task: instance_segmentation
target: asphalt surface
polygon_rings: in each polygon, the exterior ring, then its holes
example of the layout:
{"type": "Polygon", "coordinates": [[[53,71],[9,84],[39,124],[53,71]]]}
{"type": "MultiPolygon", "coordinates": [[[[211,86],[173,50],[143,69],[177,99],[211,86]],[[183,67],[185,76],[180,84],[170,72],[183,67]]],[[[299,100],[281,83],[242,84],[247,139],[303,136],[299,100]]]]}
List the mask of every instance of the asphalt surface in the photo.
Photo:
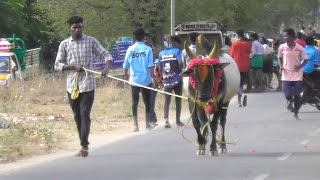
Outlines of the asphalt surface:
{"type": "MultiPolygon", "coordinates": [[[[229,145],[227,154],[213,157],[196,155],[196,146],[188,143],[181,137],[181,128],[164,129],[160,127],[145,134],[136,136],[99,148],[91,150],[88,158],[66,157],[30,167],[16,170],[0,175],[0,180],[121,180],[194,180],[198,179],[207,180],[217,179],[226,180],[302,180],[320,180],[320,111],[313,107],[306,105],[302,107],[300,115],[301,120],[295,120],[292,113],[286,111],[286,101],[281,93],[268,92],[257,94],[248,94],[248,106],[240,108],[233,104],[229,107],[226,137],[228,141],[238,140],[238,145],[229,145]]],[[[196,140],[195,132],[190,123],[185,132],[186,136],[192,141],[196,140]]]]}

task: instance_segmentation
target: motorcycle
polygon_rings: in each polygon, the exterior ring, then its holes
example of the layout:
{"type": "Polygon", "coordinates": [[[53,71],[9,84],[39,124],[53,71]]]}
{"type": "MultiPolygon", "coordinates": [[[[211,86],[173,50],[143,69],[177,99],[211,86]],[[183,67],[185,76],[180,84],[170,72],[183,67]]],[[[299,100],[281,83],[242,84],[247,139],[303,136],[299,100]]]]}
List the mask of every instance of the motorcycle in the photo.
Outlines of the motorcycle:
{"type": "MultiPolygon", "coordinates": [[[[304,76],[303,81],[303,89],[301,94],[302,100],[302,104],[308,104],[312,106],[318,108],[316,109],[320,110],[320,88],[316,86],[315,85],[314,81],[309,77],[308,76],[304,76]]],[[[314,70],[319,71],[320,71],[320,67],[318,67],[314,70]]]]}

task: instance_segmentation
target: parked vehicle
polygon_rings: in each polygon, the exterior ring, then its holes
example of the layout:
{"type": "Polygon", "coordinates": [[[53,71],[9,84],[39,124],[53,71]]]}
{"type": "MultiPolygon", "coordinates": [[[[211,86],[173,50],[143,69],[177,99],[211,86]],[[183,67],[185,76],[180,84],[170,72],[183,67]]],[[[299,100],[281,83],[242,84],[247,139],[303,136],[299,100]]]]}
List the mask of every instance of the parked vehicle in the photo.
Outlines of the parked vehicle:
{"type": "Polygon", "coordinates": [[[17,79],[22,81],[26,79],[26,78],[30,76],[34,76],[36,72],[39,72],[40,56],[40,52],[41,48],[39,48],[28,50],[26,48],[25,42],[21,39],[14,36],[11,38],[1,38],[0,41],[0,85],[8,85],[12,79],[17,79]]]}
{"type": "MultiPolygon", "coordinates": [[[[302,99],[302,103],[304,104],[308,104],[315,107],[319,110],[320,110],[320,90],[319,85],[315,85],[312,79],[310,79],[306,77],[304,77],[303,82],[304,83],[303,92],[301,93],[302,99]]],[[[320,71],[319,67],[318,69],[317,67],[316,71],[320,71]]]]}

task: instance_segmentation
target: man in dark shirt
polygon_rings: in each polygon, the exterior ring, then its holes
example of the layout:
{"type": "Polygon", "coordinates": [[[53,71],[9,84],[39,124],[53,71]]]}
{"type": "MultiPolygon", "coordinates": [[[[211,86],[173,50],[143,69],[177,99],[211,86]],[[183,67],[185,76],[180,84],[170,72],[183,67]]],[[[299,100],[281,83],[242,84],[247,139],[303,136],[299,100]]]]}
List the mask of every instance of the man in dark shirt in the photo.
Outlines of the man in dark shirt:
{"type": "MultiPolygon", "coordinates": [[[[180,51],[178,47],[180,47],[181,43],[181,40],[179,36],[172,36],[171,39],[172,47],[166,48],[162,51],[160,52],[159,56],[159,60],[158,64],[161,69],[163,79],[164,91],[172,94],[172,90],[176,94],[181,96],[182,95],[183,83],[182,79],[179,74],[181,73],[183,62],[182,64],[181,55],[181,49],[180,51]]],[[[165,128],[171,128],[171,126],[169,122],[169,108],[171,99],[171,95],[165,95],[164,115],[165,123],[165,128]]],[[[180,121],[181,111],[181,99],[177,97],[176,96],[175,102],[176,100],[176,122],[177,126],[184,126],[184,124],[180,121]]]]}

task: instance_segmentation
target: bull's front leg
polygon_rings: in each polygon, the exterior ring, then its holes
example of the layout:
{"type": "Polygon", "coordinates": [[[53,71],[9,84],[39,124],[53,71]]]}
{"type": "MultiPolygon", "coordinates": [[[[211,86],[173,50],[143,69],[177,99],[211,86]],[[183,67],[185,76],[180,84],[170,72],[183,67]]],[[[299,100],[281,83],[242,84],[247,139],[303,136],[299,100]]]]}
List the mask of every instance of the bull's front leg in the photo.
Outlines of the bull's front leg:
{"type": "Polygon", "coordinates": [[[205,155],[205,149],[206,139],[202,136],[201,131],[201,126],[200,121],[197,115],[197,108],[193,105],[195,105],[194,102],[193,102],[189,100],[189,108],[191,115],[192,120],[194,128],[195,128],[197,135],[198,147],[197,151],[197,155],[205,155]]]}
{"type": "Polygon", "coordinates": [[[226,153],[227,151],[226,143],[225,138],[225,127],[227,119],[227,117],[226,119],[229,103],[229,102],[227,103],[222,105],[221,110],[221,116],[220,120],[221,128],[221,142],[222,142],[220,146],[221,152],[222,153],[226,153]]]}
{"type": "Polygon", "coordinates": [[[218,127],[218,123],[221,113],[219,110],[215,112],[212,118],[212,121],[210,123],[210,127],[212,134],[212,139],[211,143],[210,148],[209,156],[217,156],[218,154],[216,140],[216,135],[218,127]]]}
{"type": "Polygon", "coordinates": [[[199,150],[201,151],[202,149],[202,153],[200,152],[200,155],[204,155],[205,153],[205,147],[207,142],[207,138],[208,132],[209,124],[207,124],[208,120],[207,116],[203,108],[199,107],[197,107],[197,116],[198,120],[196,121],[200,124],[198,125],[200,130],[200,131],[198,135],[199,139],[198,138],[199,146],[199,150]]]}

